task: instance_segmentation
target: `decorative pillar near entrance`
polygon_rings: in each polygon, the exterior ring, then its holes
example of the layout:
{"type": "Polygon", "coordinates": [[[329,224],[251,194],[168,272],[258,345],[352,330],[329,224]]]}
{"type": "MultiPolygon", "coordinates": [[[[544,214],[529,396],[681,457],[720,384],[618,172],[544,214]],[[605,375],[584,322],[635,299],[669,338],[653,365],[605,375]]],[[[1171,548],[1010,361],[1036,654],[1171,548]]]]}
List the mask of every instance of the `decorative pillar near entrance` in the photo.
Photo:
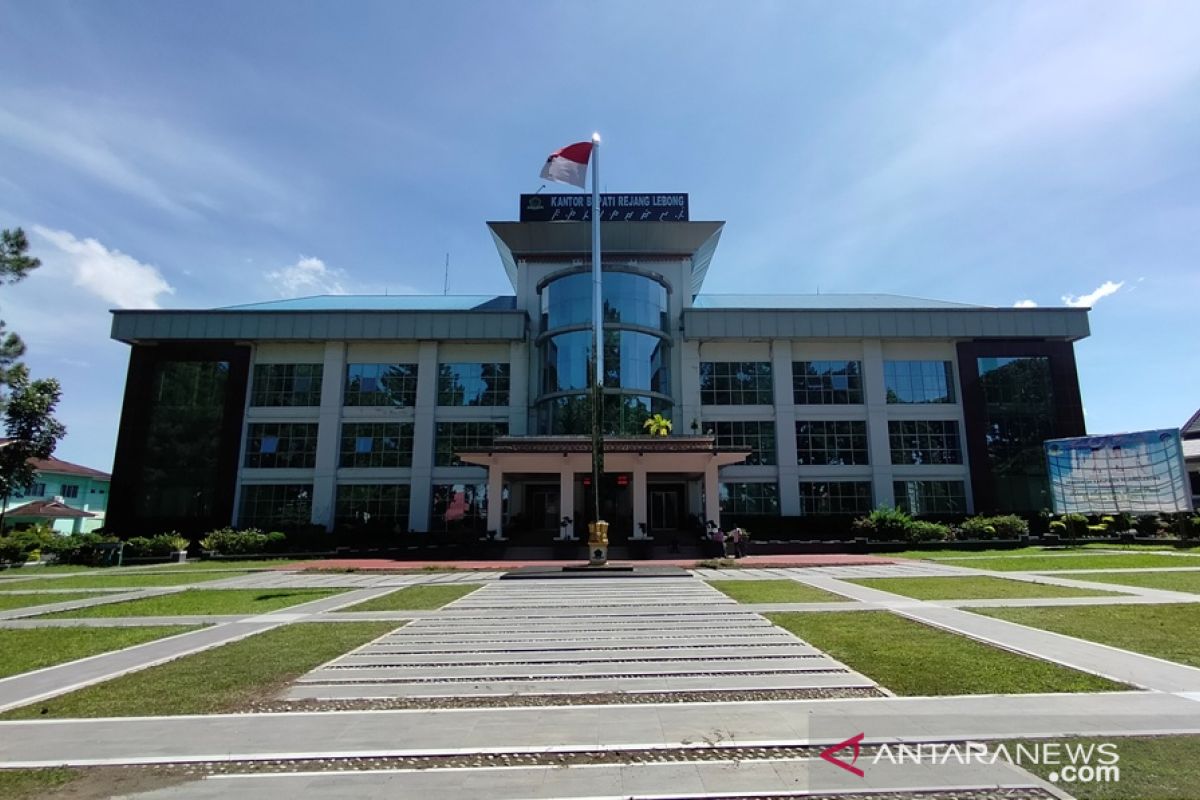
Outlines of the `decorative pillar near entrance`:
{"type": "Polygon", "coordinates": [[[647,538],[648,515],[647,510],[647,472],[640,464],[634,468],[632,475],[633,507],[633,527],[632,538],[638,539],[647,538]]]}
{"type": "Polygon", "coordinates": [[[718,465],[714,459],[705,467],[704,480],[704,497],[705,501],[704,505],[705,523],[711,521],[719,527],[721,523],[720,516],[718,471],[718,465]]]}
{"type": "Polygon", "coordinates": [[[560,538],[573,541],[577,538],[575,534],[575,501],[574,497],[575,475],[573,468],[560,471],[560,518],[571,518],[573,522],[565,528],[560,527],[560,538]]]}
{"type": "Polygon", "coordinates": [[[488,477],[487,516],[487,530],[489,534],[494,534],[497,541],[505,539],[503,532],[503,470],[495,463],[489,465],[488,477]]]}

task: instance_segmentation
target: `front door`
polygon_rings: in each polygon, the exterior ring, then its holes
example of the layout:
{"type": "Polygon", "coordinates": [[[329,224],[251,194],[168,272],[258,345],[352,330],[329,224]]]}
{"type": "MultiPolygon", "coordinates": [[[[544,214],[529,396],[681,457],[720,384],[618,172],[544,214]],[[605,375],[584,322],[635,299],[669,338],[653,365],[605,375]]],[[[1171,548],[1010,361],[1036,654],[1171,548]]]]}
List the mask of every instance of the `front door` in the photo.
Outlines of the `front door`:
{"type": "Polygon", "coordinates": [[[533,486],[528,489],[528,516],[531,530],[540,531],[558,531],[561,517],[559,507],[560,491],[558,486],[533,486]]]}
{"type": "Polygon", "coordinates": [[[649,493],[649,525],[651,532],[658,531],[677,530],[679,526],[680,496],[678,489],[651,489],[649,493]]]}

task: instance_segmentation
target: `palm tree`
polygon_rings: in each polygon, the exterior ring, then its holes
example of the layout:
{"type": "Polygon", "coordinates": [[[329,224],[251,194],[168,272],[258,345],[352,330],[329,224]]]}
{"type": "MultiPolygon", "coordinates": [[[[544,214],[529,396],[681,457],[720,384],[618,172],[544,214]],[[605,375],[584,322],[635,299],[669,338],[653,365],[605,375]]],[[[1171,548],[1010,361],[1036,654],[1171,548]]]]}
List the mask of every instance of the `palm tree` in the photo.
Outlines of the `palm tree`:
{"type": "Polygon", "coordinates": [[[672,425],[671,421],[660,413],[657,413],[645,420],[643,426],[651,436],[666,436],[672,431],[672,425]]]}

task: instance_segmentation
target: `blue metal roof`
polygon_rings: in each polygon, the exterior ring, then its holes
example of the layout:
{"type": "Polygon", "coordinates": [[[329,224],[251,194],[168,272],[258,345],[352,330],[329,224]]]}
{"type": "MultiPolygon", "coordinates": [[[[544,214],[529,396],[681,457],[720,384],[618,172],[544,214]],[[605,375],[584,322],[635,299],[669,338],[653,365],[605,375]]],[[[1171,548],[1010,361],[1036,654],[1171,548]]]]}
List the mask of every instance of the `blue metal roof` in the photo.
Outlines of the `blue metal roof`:
{"type": "Polygon", "coordinates": [[[246,311],[365,311],[369,310],[388,311],[453,311],[514,310],[516,306],[516,296],[474,295],[320,295],[223,307],[219,310],[246,311]]]}
{"type": "Polygon", "coordinates": [[[693,307],[699,309],[810,309],[816,310],[893,309],[968,309],[985,307],[970,304],[889,294],[834,294],[701,294],[694,299],[693,307]]]}

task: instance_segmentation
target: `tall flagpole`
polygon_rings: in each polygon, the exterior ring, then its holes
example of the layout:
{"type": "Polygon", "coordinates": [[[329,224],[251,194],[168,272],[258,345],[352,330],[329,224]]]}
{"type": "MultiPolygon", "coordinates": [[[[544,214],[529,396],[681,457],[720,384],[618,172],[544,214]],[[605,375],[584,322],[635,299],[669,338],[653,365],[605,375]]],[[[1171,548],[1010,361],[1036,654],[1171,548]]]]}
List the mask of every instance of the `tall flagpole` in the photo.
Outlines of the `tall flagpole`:
{"type": "Polygon", "coordinates": [[[591,164],[592,203],[591,207],[592,239],[593,323],[593,349],[595,368],[594,375],[592,437],[593,457],[592,461],[593,507],[594,521],[601,521],[600,483],[603,472],[603,444],[602,440],[604,364],[602,279],[600,225],[601,220],[599,171],[600,135],[594,132],[592,139],[591,164]]]}

